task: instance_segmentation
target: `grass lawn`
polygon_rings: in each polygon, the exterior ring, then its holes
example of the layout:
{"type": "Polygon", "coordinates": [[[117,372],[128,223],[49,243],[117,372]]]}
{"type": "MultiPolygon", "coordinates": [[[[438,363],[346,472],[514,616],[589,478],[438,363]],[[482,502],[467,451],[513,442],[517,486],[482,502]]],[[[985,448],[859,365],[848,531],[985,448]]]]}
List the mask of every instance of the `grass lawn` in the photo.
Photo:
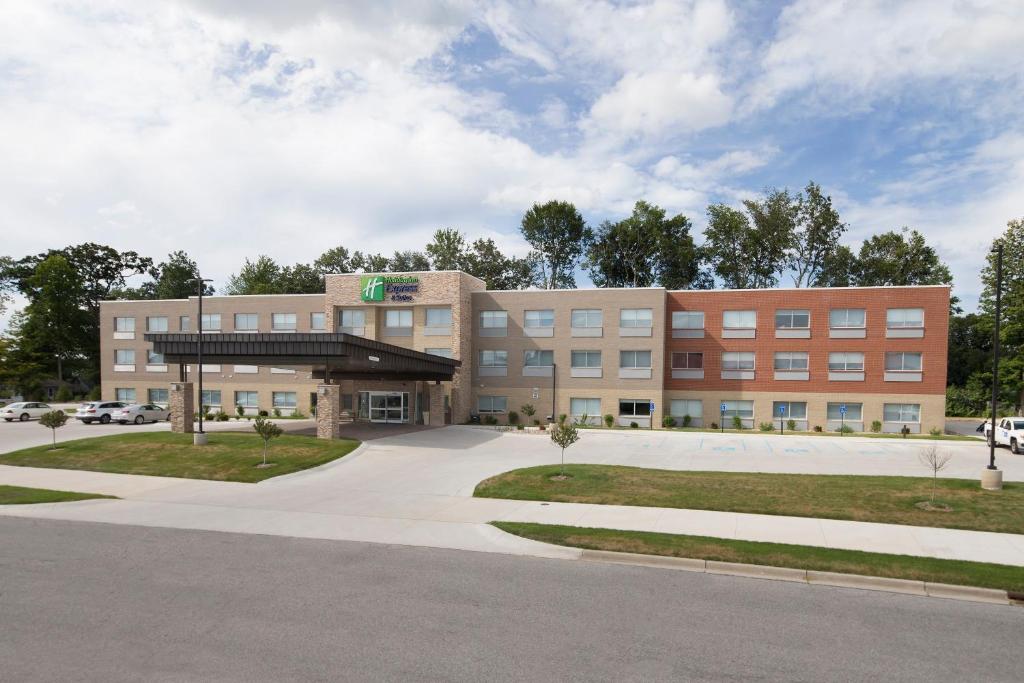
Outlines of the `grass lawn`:
{"type": "Polygon", "coordinates": [[[71,492],[4,485],[0,485],[0,505],[12,505],[77,501],[90,499],[109,498],[114,497],[98,494],[71,492]]]}
{"type": "Polygon", "coordinates": [[[951,512],[925,511],[914,505],[929,498],[933,481],[927,477],[780,474],[677,471],[618,466],[567,464],[564,471],[572,477],[564,482],[549,479],[560,471],[557,465],[514,470],[483,481],[476,488],[474,496],[494,498],[695,509],[822,518],[1013,533],[1024,533],[1024,483],[1005,483],[1003,491],[984,491],[976,480],[938,479],[936,500],[954,508],[951,512]]]}
{"type": "Polygon", "coordinates": [[[193,446],[193,434],[151,432],[114,435],[58,443],[59,450],[51,451],[49,445],[30,448],[0,455],[0,464],[19,466],[85,470],[116,473],[246,482],[254,482],[320,465],[344,456],[356,448],[360,442],[353,440],[321,440],[313,437],[287,434],[271,442],[267,460],[276,465],[265,469],[255,468],[262,460],[263,441],[255,434],[208,432],[209,443],[205,446],[193,446]]]}
{"type": "Polygon", "coordinates": [[[1001,589],[1013,592],[1024,592],[1024,568],[1007,565],[930,558],[762,542],[756,542],[696,536],[527,523],[491,522],[494,526],[512,534],[547,543],[588,549],[670,556],[855,574],[1001,589]]]}

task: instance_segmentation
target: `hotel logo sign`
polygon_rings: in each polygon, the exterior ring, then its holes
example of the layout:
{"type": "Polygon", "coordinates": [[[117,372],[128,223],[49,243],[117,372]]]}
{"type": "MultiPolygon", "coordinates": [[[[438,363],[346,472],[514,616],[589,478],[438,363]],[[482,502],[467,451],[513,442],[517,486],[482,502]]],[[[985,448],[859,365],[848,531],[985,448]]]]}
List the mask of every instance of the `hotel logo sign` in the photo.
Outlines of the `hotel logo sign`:
{"type": "Polygon", "coordinates": [[[362,301],[369,302],[382,302],[386,301],[401,302],[413,302],[414,295],[419,293],[419,278],[414,276],[387,276],[375,275],[373,276],[362,276],[360,280],[360,296],[362,301]]]}

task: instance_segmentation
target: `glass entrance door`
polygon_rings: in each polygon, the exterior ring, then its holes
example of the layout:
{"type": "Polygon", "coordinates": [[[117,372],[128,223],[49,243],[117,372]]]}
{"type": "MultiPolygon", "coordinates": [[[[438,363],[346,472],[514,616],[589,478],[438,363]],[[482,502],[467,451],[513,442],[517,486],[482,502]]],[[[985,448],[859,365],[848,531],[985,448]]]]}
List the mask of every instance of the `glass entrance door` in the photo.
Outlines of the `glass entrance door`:
{"type": "Polygon", "coordinates": [[[371,422],[386,423],[402,423],[408,421],[409,394],[405,392],[369,392],[369,418],[371,422]]]}

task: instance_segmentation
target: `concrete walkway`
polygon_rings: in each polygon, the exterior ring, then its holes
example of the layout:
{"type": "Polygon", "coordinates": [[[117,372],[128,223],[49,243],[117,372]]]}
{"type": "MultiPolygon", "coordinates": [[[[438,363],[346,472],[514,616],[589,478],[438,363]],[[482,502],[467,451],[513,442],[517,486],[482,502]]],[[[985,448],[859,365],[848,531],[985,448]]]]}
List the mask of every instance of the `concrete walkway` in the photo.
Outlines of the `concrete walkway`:
{"type": "MultiPolygon", "coordinates": [[[[124,500],[0,507],[2,515],[373,542],[571,558],[578,552],[512,537],[487,525],[492,520],[531,522],[666,532],[1024,565],[1024,536],[1020,535],[707,511],[477,499],[470,497],[478,481],[510,469],[557,462],[558,452],[545,437],[465,427],[452,427],[373,440],[343,459],[318,468],[254,484],[231,483],[0,466],[0,483],[112,494],[124,500]]],[[[710,435],[589,431],[567,453],[567,460],[681,469],[924,475],[916,455],[927,443],[848,438],[710,435]]],[[[982,443],[941,442],[955,454],[950,476],[976,476],[988,456],[982,443]]],[[[1003,451],[999,455],[1008,479],[1021,480],[1024,460],[1003,451]]]]}

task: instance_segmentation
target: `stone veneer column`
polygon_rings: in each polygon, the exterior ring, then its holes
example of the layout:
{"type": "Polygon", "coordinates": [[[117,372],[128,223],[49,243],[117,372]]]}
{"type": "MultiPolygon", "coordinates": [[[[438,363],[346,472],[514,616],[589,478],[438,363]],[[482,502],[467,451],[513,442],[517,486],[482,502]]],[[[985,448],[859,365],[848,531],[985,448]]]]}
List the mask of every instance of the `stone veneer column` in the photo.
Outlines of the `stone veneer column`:
{"type": "Polygon", "coordinates": [[[445,412],[444,408],[445,388],[442,384],[431,384],[427,386],[429,393],[429,426],[444,426],[445,422],[445,412]]]}
{"type": "Polygon", "coordinates": [[[340,438],[341,389],[340,385],[320,384],[317,388],[317,438],[324,439],[336,439],[340,438]]]}
{"type": "Polygon", "coordinates": [[[171,384],[169,395],[169,407],[171,415],[171,426],[172,432],[183,433],[194,433],[194,427],[195,399],[193,382],[175,382],[171,384]]]}

